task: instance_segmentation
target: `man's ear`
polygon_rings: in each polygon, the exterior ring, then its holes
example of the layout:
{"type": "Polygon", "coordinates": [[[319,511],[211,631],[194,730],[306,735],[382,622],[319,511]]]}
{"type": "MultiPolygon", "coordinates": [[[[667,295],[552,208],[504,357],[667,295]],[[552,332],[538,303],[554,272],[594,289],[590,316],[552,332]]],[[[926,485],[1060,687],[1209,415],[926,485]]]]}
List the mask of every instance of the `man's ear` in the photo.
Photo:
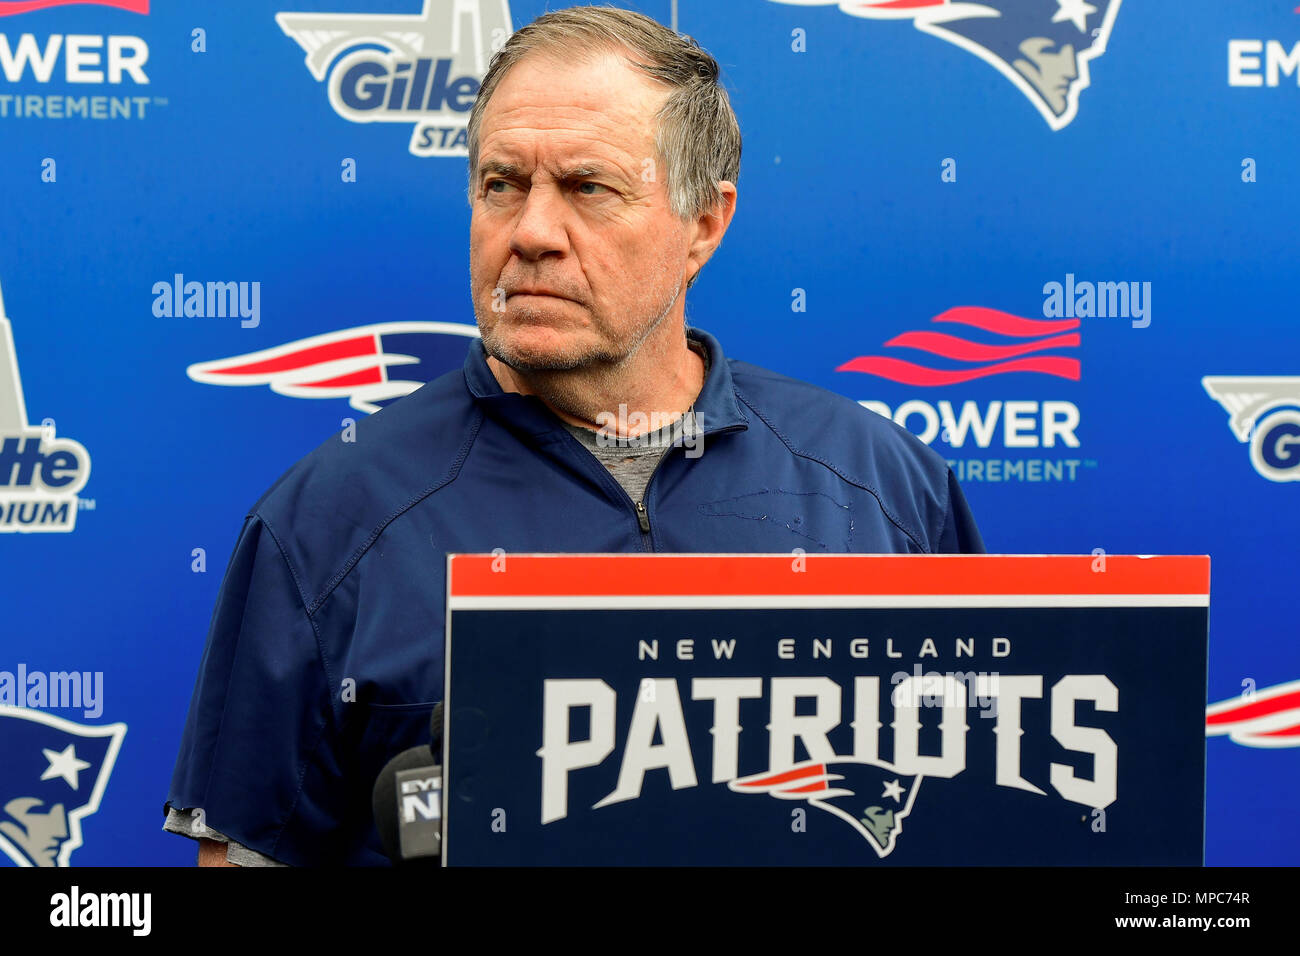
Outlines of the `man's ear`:
{"type": "Polygon", "coordinates": [[[737,189],[733,182],[723,180],[717,184],[721,197],[713,207],[691,222],[692,237],[689,250],[687,271],[688,281],[692,282],[720,244],[735,213],[737,198],[737,189]]]}

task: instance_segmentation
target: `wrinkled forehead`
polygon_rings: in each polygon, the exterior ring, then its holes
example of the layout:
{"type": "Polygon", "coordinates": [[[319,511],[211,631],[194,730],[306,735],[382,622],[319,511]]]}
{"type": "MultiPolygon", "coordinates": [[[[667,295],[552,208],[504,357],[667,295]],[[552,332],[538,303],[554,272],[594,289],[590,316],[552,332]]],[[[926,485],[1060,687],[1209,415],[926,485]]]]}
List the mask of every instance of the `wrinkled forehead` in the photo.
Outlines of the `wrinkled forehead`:
{"type": "Polygon", "coordinates": [[[668,95],[668,89],[630,64],[623,52],[603,51],[577,51],[568,59],[549,51],[530,54],[504,74],[485,108],[480,129],[480,165],[486,162],[506,162],[520,165],[580,162],[589,157],[631,163],[653,154],[658,112],[668,95]]]}

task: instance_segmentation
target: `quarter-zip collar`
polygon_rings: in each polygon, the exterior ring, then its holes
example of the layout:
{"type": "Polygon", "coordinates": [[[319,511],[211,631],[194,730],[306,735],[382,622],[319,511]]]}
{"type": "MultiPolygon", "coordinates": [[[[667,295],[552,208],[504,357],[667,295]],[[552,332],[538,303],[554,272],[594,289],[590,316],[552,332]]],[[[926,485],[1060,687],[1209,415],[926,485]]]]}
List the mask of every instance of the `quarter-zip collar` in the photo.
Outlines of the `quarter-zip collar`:
{"type": "MultiPolygon", "coordinates": [[[[470,393],[487,414],[511,428],[524,431],[538,439],[563,430],[563,423],[537,397],[503,391],[488,365],[481,340],[475,338],[470,344],[464,367],[465,382],[470,393]]],[[[687,326],[686,336],[699,342],[708,350],[710,361],[708,374],[694,405],[697,418],[706,436],[719,431],[747,428],[748,422],[736,394],[730,367],[716,338],[702,330],[687,326]]]]}

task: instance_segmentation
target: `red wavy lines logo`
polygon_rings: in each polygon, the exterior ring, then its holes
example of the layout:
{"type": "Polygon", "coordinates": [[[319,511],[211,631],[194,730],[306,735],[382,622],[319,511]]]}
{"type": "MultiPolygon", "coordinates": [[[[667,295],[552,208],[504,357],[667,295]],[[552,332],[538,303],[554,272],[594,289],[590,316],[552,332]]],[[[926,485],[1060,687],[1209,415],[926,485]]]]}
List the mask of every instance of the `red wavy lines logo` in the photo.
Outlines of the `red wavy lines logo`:
{"type": "Polygon", "coordinates": [[[149,11],[149,0],[0,0],[0,17],[18,14],[60,6],[81,5],[95,5],[112,7],[128,11],[147,15],[149,11]]]}
{"type": "Polygon", "coordinates": [[[1207,709],[1206,728],[1207,736],[1228,735],[1231,740],[1245,746],[1271,748],[1300,747],[1300,681],[1292,681],[1256,691],[1210,705],[1207,709]]]}
{"type": "Polygon", "coordinates": [[[1079,359],[1058,354],[1042,355],[1036,353],[1080,347],[1079,319],[1045,320],[1027,318],[988,308],[965,306],[950,309],[932,318],[932,322],[966,326],[987,334],[988,341],[980,341],[963,334],[929,331],[904,332],[884,343],[884,347],[908,349],[967,365],[943,368],[883,355],[860,356],[839,366],[836,370],[869,374],[905,385],[936,386],[958,384],[985,377],[1018,372],[1038,373],[1075,381],[1080,380],[1081,368],[1079,359]]]}

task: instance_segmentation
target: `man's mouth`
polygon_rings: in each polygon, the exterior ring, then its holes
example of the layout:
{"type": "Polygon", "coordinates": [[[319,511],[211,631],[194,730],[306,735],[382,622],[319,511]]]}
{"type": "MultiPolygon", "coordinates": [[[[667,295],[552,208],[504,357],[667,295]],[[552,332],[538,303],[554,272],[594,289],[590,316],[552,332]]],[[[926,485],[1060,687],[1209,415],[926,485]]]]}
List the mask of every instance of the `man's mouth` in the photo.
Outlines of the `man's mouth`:
{"type": "Polygon", "coordinates": [[[521,289],[510,293],[509,297],[525,296],[538,297],[550,297],[568,300],[568,297],[549,290],[531,290],[521,289]]]}

